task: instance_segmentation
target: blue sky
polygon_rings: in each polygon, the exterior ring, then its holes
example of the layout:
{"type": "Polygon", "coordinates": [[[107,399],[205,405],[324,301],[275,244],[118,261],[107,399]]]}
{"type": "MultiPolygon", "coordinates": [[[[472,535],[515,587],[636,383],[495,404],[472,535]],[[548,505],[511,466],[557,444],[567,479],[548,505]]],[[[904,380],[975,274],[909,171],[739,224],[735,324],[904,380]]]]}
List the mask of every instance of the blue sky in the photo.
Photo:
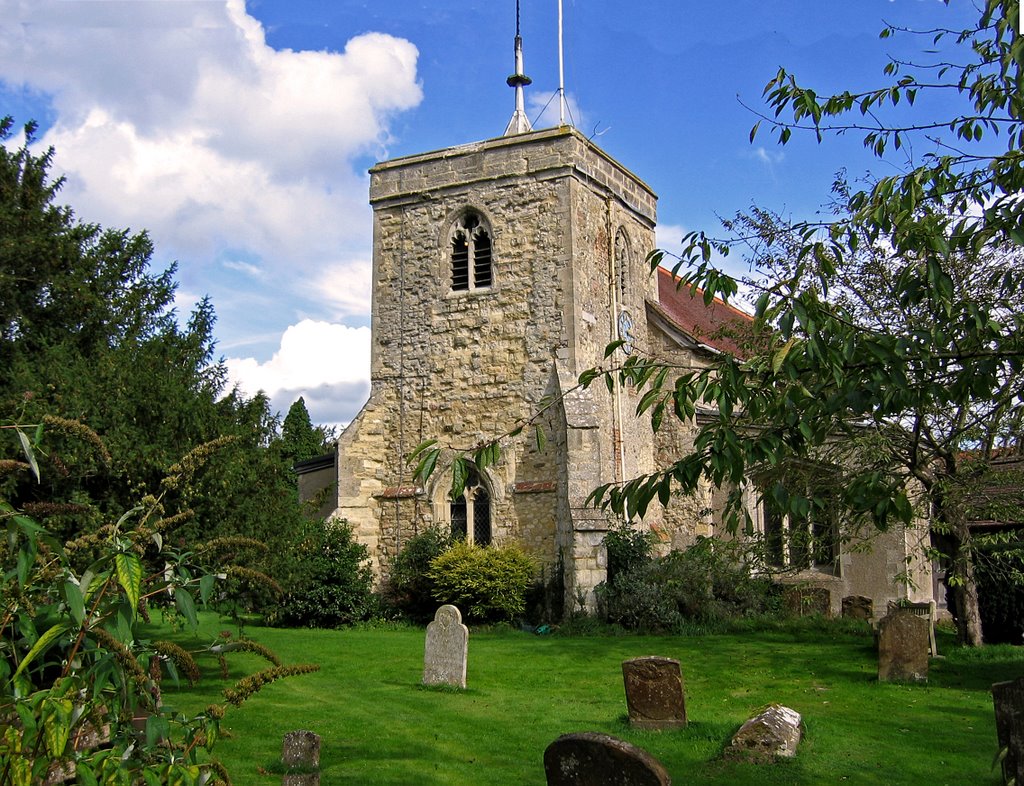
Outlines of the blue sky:
{"type": "MultiPolygon", "coordinates": [[[[68,175],[62,197],[83,220],[150,231],[156,243],[155,267],[179,262],[179,308],[186,313],[201,296],[211,295],[218,315],[218,352],[226,358],[234,380],[247,390],[265,389],[281,412],[302,394],[316,422],[346,423],[369,393],[369,300],[371,227],[366,171],[375,161],[500,136],[513,110],[513,96],[504,79],[512,70],[515,0],[0,0],[0,113],[40,123],[40,145],[56,147],[55,171],[68,175]]],[[[755,203],[803,219],[824,205],[836,170],[885,174],[908,164],[907,154],[882,162],[865,153],[857,135],[827,141],[798,137],[782,148],[765,132],[748,141],[764,85],[783,65],[819,92],[882,86],[887,54],[910,59],[929,40],[878,39],[884,21],[916,29],[968,26],[978,12],[963,0],[775,0],[616,2],[608,0],[563,0],[566,89],[574,125],[651,185],[659,197],[659,243],[671,248],[688,229],[716,230],[719,220],[755,203]]],[[[536,128],[556,123],[557,0],[520,0],[529,115],[536,128]]],[[[917,113],[947,115],[951,106],[925,103],[917,113]]]]}

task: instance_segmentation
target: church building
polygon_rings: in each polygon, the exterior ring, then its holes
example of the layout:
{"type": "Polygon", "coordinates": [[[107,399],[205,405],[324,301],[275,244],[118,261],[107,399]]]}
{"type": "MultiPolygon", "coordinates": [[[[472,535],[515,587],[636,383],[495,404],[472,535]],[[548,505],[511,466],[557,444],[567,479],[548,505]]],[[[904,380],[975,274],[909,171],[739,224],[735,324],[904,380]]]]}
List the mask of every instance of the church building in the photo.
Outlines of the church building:
{"type": "MultiPolygon", "coordinates": [[[[332,517],[348,521],[357,540],[368,547],[376,575],[381,576],[409,538],[435,525],[478,545],[518,542],[545,566],[547,576],[561,569],[567,610],[579,603],[593,609],[594,588],[607,577],[603,539],[616,520],[585,502],[597,486],[626,480],[670,463],[686,449],[696,426],[671,419],[655,434],[648,417],[634,414],[641,391],[616,383],[611,390],[601,381],[584,389],[577,384],[581,371],[623,361],[632,352],[654,353],[680,364],[705,365],[734,346],[716,333],[723,322],[748,322],[749,316],[718,301],[708,308],[661,268],[652,273],[645,258],[655,247],[656,196],[642,180],[569,125],[533,131],[523,111],[521,40],[516,36],[516,72],[508,81],[516,91],[516,108],[504,137],[386,161],[370,169],[373,241],[371,396],[340,436],[333,461],[309,466],[299,482],[307,497],[317,485],[334,485],[327,508],[332,517]],[[499,462],[471,473],[464,494],[451,500],[446,460],[501,435],[514,434],[503,439],[499,462]],[[428,484],[416,485],[408,454],[427,438],[446,448],[428,484]],[[607,345],[622,340],[613,357],[604,358],[607,345]]],[[[892,535],[876,566],[861,570],[849,555],[831,554],[831,565],[806,565],[817,583],[831,587],[835,609],[845,594],[874,596],[876,607],[902,590],[890,582],[892,563],[905,561],[915,547],[910,536],[892,535]]],[[[674,497],[667,507],[653,506],[636,526],[655,531],[663,548],[685,548],[699,536],[717,534],[716,495],[710,490],[694,498],[674,497]]],[[[930,577],[919,576],[931,595],[930,577]]]]}

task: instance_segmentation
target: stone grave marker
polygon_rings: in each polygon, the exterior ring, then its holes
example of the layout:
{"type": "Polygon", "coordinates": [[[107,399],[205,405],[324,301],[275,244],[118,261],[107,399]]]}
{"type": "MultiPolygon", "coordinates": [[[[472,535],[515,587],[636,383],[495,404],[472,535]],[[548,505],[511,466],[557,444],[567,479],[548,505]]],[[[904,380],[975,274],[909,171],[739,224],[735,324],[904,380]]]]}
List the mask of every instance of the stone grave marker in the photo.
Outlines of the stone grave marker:
{"type": "Polygon", "coordinates": [[[794,710],[778,704],[772,704],[762,712],[746,721],[736,733],[725,751],[725,756],[746,758],[755,763],[769,762],[778,757],[794,757],[799,743],[802,737],[801,716],[794,710]]]}
{"type": "Polygon", "coordinates": [[[812,587],[791,585],[786,587],[783,592],[783,602],[787,610],[794,616],[809,616],[815,614],[819,614],[825,617],[832,617],[831,592],[826,587],[812,587]]]}
{"type": "Polygon", "coordinates": [[[285,768],[285,773],[283,777],[282,786],[319,786],[320,782],[319,770],[321,738],[311,731],[299,730],[284,735],[282,750],[282,762],[285,768]]]}
{"type": "Polygon", "coordinates": [[[907,610],[893,609],[879,622],[878,635],[878,681],[927,682],[929,663],[929,638],[930,626],[928,621],[907,610]]]}
{"type": "Polygon", "coordinates": [[[869,621],[873,618],[873,603],[872,599],[864,596],[847,596],[842,599],[842,617],[855,619],[869,621]]]}
{"type": "Polygon", "coordinates": [[[663,765],[647,752],[627,742],[608,735],[590,732],[563,735],[550,744],[544,752],[544,765],[547,786],[670,786],[672,780],[663,765]]]}
{"type": "Polygon", "coordinates": [[[1024,784],[1024,677],[1017,680],[993,684],[991,688],[995,711],[996,727],[999,751],[1007,751],[1002,763],[1003,782],[1008,783],[1012,778],[1016,784],[1024,784]]]}
{"type": "Polygon", "coordinates": [[[443,605],[437,611],[434,619],[427,627],[425,647],[423,681],[423,685],[448,685],[466,689],[468,645],[469,629],[462,623],[461,612],[453,605],[443,605]]]}
{"type": "Polygon", "coordinates": [[[621,663],[630,724],[636,728],[655,729],[681,728],[687,725],[684,686],[678,660],[662,657],[651,656],[627,660],[621,663]]]}

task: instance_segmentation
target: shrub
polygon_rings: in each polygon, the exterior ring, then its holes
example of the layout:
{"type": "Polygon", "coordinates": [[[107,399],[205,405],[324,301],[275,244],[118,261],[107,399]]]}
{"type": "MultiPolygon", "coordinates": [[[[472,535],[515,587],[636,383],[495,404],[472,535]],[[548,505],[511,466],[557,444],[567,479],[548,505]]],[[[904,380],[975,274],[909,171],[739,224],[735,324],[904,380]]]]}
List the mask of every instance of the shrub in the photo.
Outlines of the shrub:
{"type": "MultiPolygon", "coordinates": [[[[168,641],[151,641],[141,627],[149,616],[150,600],[174,598],[171,614],[194,629],[198,624],[196,606],[215,594],[219,575],[242,567],[220,561],[223,552],[193,542],[179,552],[167,547],[189,511],[171,512],[172,491],[186,489],[219,443],[201,444],[172,467],[158,489],[118,519],[63,543],[23,508],[28,507],[40,518],[56,512],[72,523],[76,508],[49,500],[20,507],[6,495],[17,475],[31,476],[41,487],[55,455],[42,447],[50,424],[79,434],[85,444],[105,450],[99,437],[81,423],[50,418],[41,425],[0,424],[0,436],[16,435],[22,451],[18,459],[0,458],[0,514],[6,533],[0,554],[0,784],[52,783],[56,771],[71,770],[80,784],[178,784],[185,786],[230,782],[220,763],[202,760],[218,738],[224,713],[278,678],[317,670],[310,664],[283,665],[271,651],[253,641],[223,638],[189,651],[168,641]],[[193,682],[201,677],[197,657],[216,658],[226,668],[225,653],[241,651],[260,655],[272,664],[224,690],[225,703],[213,703],[197,714],[180,714],[160,701],[162,679],[167,675],[193,682]],[[98,748],[82,742],[95,737],[100,728],[105,742],[98,748]]],[[[58,482],[42,487],[62,492],[58,482]]]]}
{"type": "Polygon", "coordinates": [[[449,603],[458,606],[467,619],[478,621],[497,621],[510,620],[524,613],[526,593],[532,583],[536,567],[535,560],[517,545],[479,547],[459,541],[432,561],[429,575],[434,583],[434,599],[441,603],[449,603]]]}
{"type": "Polygon", "coordinates": [[[285,597],[273,619],[275,623],[310,627],[333,628],[364,619],[373,612],[372,578],[367,548],[354,540],[351,528],[347,523],[317,522],[307,526],[300,541],[293,546],[290,564],[290,573],[285,580],[285,597]]]}
{"type": "Polygon", "coordinates": [[[647,563],[651,560],[654,537],[653,533],[636,530],[627,523],[622,524],[610,530],[603,540],[607,553],[607,576],[610,583],[615,577],[638,568],[647,563]]]}
{"type": "Polygon", "coordinates": [[[737,617],[768,612],[777,606],[771,581],[750,576],[735,543],[703,538],[685,551],[675,551],[664,557],[650,560],[599,585],[597,592],[600,611],[607,621],[634,630],[660,632],[677,630],[690,623],[713,624],[737,617]]]}
{"type": "Polygon", "coordinates": [[[386,605],[408,619],[418,622],[426,622],[432,619],[437,606],[434,596],[435,585],[430,575],[431,562],[450,548],[453,542],[450,536],[438,528],[430,528],[408,540],[390,566],[390,573],[383,591],[383,598],[386,605]]]}

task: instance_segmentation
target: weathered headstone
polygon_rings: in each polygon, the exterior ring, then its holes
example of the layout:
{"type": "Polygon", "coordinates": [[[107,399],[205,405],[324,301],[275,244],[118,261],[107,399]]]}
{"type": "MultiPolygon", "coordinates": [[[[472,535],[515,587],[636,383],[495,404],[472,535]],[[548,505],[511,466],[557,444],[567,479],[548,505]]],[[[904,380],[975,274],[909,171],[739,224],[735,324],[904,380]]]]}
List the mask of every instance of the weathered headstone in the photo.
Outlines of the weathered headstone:
{"type": "Polygon", "coordinates": [[[427,627],[425,647],[423,681],[423,685],[448,685],[462,688],[466,687],[468,644],[469,630],[462,622],[461,613],[458,608],[452,605],[443,605],[437,610],[434,620],[427,627]]]}
{"type": "Polygon", "coordinates": [[[670,658],[651,656],[627,660],[621,663],[630,724],[635,727],[647,729],[681,728],[687,725],[684,688],[679,662],[670,658]]]}
{"type": "Polygon", "coordinates": [[[872,599],[864,596],[847,596],[842,599],[842,617],[855,619],[869,621],[873,618],[873,603],[872,599]]]}
{"type": "Polygon", "coordinates": [[[786,586],[783,592],[783,602],[787,610],[794,616],[807,616],[817,614],[827,617],[832,617],[831,600],[831,593],[826,587],[811,587],[795,585],[786,586]]]}
{"type": "Polygon", "coordinates": [[[304,730],[297,730],[284,735],[282,750],[282,760],[285,770],[282,786],[319,786],[320,782],[319,770],[321,738],[313,732],[304,730]]]}
{"type": "Polygon", "coordinates": [[[778,704],[772,704],[762,712],[746,721],[735,734],[725,752],[729,757],[742,757],[758,763],[768,762],[778,757],[792,757],[796,755],[797,747],[802,737],[801,716],[794,710],[778,704]]]}
{"type": "Polygon", "coordinates": [[[592,732],[583,732],[563,735],[550,744],[544,752],[544,765],[547,786],[670,786],[672,780],[663,765],[647,752],[629,743],[611,736],[592,732]]]}
{"type": "Polygon", "coordinates": [[[1007,784],[1012,778],[1016,784],[1024,784],[1024,677],[1017,680],[993,684],[991,688],[995,711],[996,727],[999,751],[1007,751],[1002,762],[1003,781],[1007,784]]]}
{"type": "Polygon", "coordinates": [[[891,611],[880,621],[878,631],[878,681],[927,682],[929,662],[929,622],[907,610],[896,609],[891,611]]]}

